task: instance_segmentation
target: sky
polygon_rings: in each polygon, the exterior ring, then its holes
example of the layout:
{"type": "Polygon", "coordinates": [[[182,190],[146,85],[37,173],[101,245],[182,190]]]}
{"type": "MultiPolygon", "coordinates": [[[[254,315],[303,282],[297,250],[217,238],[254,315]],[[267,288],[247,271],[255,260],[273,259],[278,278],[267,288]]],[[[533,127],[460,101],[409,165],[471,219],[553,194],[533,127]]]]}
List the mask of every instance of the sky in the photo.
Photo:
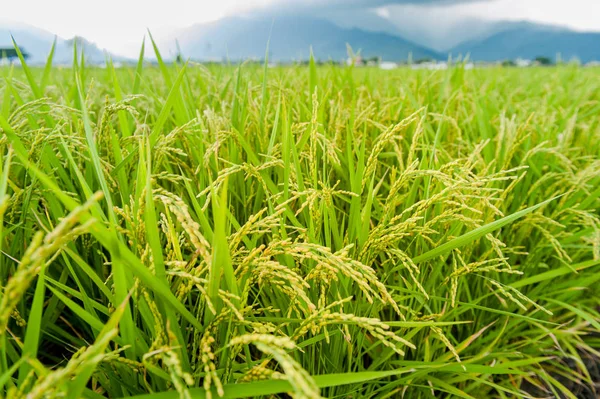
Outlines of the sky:
{"type": "Polygon", "coordinates": [[[448,5],[449,14],[458,14],[489,19],[520,20],[527,20],[544,23],[562,25],[579,30],[600,31],[600,0],[499,0],[497,1],[486,1],[448,5]]]}
{"type": "Polygon", "coordinates": [[[135,57],[147,27],[156,35],[166,34],[170,31],[197,23],[216,20],[228,15],[250,12],[255,10],[276,9],[283,11],[293,11],[295,7],[305,9],[322,8],[324,4],[331,8],[377,8],[380,15],[393,17],[404,12],[423,13],[457,19],[470,17],[493,20],[525,20],[566,26],[578,30],[600,31],[600,0],[425,0],[214,0],[15,0],[5,0],[0,7],[0,24],[6,20],[22,22],[47,30],[64,38],[68,38],[79,35],[116,54],[135,57]]]}

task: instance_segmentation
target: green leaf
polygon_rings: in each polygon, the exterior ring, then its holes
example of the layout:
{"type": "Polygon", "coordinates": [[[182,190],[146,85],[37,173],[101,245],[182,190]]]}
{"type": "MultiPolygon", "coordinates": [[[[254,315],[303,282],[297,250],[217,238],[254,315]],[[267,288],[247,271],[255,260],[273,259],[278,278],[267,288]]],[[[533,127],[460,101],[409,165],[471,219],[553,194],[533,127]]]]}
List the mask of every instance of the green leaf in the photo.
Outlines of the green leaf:
{"type": "MultiPolygon", "coordinates": [[[[293,390],[289,382],[282,380],[268,380],[249,383],[233,384],[225,385],[223,398],[227,399],[244,398],[251,398],[266,395],[274,395],[289,392],[293,390]]],[[[340,386],[352,384],[361,384],[370,381],[399,375],[412,372],[412,368],[402,368],[397,370],[385,371],[365,372],[319,375],[312,377],[319,388],[323,388],[340,386]]],[[[131,399],[179,399],[179,392],[172,391],[135,396],[131,399]]],[[[190,389],[191,397],[200,399],[207,398],[203,388],[190,389]]]]}
{"type": "MultiPolygon", "coordinates": [[[[41,326],[45,297],[45,267],[42,267],[38,276],[37,282],[32,304],[27,322],[27,327],[22,352],[22,356],[28,358],[36,358],[38,353],[38,348],[41,336],[42,326],[41,326]]],[[[23,383],[31,367],[28,363],[24,363],[19,369],[18,379],[19,385],[23,383]]]]}
{"type": "Polygon", "coordinates": [[[40,88],[42,93],[48,82],[52,68],[52,64],[55,52],[56,45],[57,41],[57,37],[55,35],[53,42],[49,55],[48,55],[43,74],[42,79],[40,84],[40,88]]]}
{"type": "Polygon", "coordinates": [[[426,261],[446,253],[452,250],[466,245],[522,217],[561,197],[557,196],[538,204],[522,210],[488,224],[475,229],[429,251],[421,255],[414,258],[413,261],[416,264],[426,261]]]}
{"type": "Polygon", "coordinates": [[[43,96],[42,92],[37,84],[29,67],[26,62],[24,57],[22,53],[13,36],[11,34],[11,39],[14,47],[16,51],[22,67],[35,98],[38,99],[43,96]]]}
{"type": "Polygon", "coordinates": [[[112,340],[118,333],[117,326],[123,315],[126,309],[129,297],[124,302],[116,308],[108,321],[103,327],[98,336],[94,344],[85,350],[88,355],[88,359],[78,371],[74,379],[70,381],[67,395],[67,399],[76,399],[80,398],[90,378],[96,367],[101,360],[101,356],[104,352],[112,340]]]}

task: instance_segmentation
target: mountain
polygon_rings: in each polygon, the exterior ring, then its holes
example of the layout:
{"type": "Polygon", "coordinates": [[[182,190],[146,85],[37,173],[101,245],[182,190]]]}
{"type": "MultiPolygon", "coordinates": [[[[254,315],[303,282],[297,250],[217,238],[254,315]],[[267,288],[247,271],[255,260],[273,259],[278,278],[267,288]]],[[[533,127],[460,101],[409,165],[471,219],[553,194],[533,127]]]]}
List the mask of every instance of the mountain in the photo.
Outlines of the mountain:
{"type": "Polygon", "coordinates": [[[370,32],[382,32],[399,37],[442,54],[464,55],[470,53],[471,59],[487,61],[522,58],[532,59],[538,56],[544,56],[553,59],[558,52],[565,61],[576,57],[583,62],[600,59],[600,32],[578,32],[564,27],[525,21],[515,21],[484,19],[455,12],[451,12],[445,7],[425,7],[417,5],[398,5],[380,9],[334,8],[322,11],[320,15],[339,26],[346,28],[356,28],[370,32]]]}
{"type": "Polygon", "coordinates": [[[411,52],[413,59],[429,58],[442,59],[446,56],[397,36],[381,32],[370,32],[359,29],[346,29],[324,19],[302,16],[279,16],[275,18],[251,16],[253,17],[228,17],[211,23],[195,25],[175,34],[171,41],[177,40],[184,56],[202,60],[221,60],[227,57],[231,60],[237,60],[251,58],[259,59],[264,57],[266,46],[270,36],[269,52],[271,61],[307,60],[311,46],[317,59],[326,60],[344,60],[347,56],[347,43],[356,52],[360,49],[362,57],[373,57],[378,56],[388,61],[398,61],[407,60],[411,52]]]}
{"type": "Polygon", "coordinates": [[[424,10],[418,6],[406,6],[390,7],[385,10],[341,9],[328,10],[320,14],[326,19],[344,28],[356,28],[371,32],[381,32],[401,37],[418,45],[443,53],[461,43],[486,36],[496,31],[499,25],[503,25],[503,23],[466,16],[448,14],[442,9],[433,8],[424,10]]]}
{"type": "Polygon", "coordinates": [[[386,32],[443,54],[462,55],[470,54],[470,59],[482,61],[494,61],[519,58],[532,59],[538,56],[545,56],[553,60],[558,52],[564,61],[576,58],[584,62],[600,59],[600,32],[577,32],[564,27],[524,21],[510,21],[483,19],[465,15],[448,13],[444,8],[431,8],[424,11],[423,7],[405,5],[400,7],[389,7],[384,13],[371,10],[356,9],[342,10],[334,10],[324,14],[326,18],[340,26],[357,28],[367,31],[386,32]]]}
{"type": "Polygon", "coordinates": [[[385,16],[379,15],[377,11],[370,9],[343,8],[341,9],[331,9],[323,10],[319,13],[319,17],[329,21],[344,29],[357,29],[369,32],[386,33],[395,36],[399,36],[426,47],[432,47],[418,41],[402,35],[400,30],[395,21],[385,16]]]}
{"type": "Polygon", "coordinates": [[[35,62],[42,61],[50,50],[54,37],[51,33],[28,25],[14,23],[6,21],[0,21],[0,48],[13,48],[11,37],[12,34],[20,48],[28,53],[31,61],[35,62]]]}
{"type": "Polygon", "coordinates": [[[470,59],[477,61],[491,61],[522,58],[527,59],[533,59],[539,56],[548,57],[553,60],[558,53],[563,60],[579,59],[582,63],[600,59],[600,33],[592,32],[579,32],[560,27],[536,24],[527,22],[512,23],[504,27],[495,33],[483,38],[463,43],[450,50],[453,55],[463,54],[462,55],[470,54],[470,59]]]}
{"type": "MultiPolygon", "coordinates": [[[[27,60],[27,64],[41,64],[45,62],[56,36],[57,41],[53,61],[56,64],[71,64],[73,57],[73,39],[66,40],[62,38],[58,37],[47,31],[25,24],[8,21],[0,20],[0,48],[13,48],[11,34],[20,48],[26,52],[29,56],[27,60]]],[[[98,48],[95,44],[88,41],[81,37],[77,37],[78,49],[83,48],[86,60],[90,63],[104,63],[105,59],[105,51],[98,48]]],[[[117,57],[114,60],[122,60],[117,57]]]]}
{"type": "MultiPolygon", "coordinates": [[[[427,58],[444,60],[450,52],[454,57],[469,54],[471,59],[477,61],[495,61],[520,58],[529,59],[541,56],[553,59],[559,52],[563,60],[576,58],[585,63],[594,60],[600,60],[600,32],[580,32],[561,27],[518,21],[487,21],[469,17],[449,18],[436,24],[431,15],[420,16],[406,12],[401,15],[393,11],[381,14],[378,10],[348,10],[321,12],[318,18],[308,13],[250,14],[224,18],[213,22],[195,25],[177,31],[159,41],[164,57],[173,59],[177,53],[177,40],[184,56],[199,60],[223,60],[262,59],[270,36],[269,58],[274,61],[307,60],[311,46],[317,59],[338,61],[347,58],[347,43],[356,52],[360,50],[363,58],[380,57],[386,61],[405,61],[411,53],[414,60],[427,58]]],[[[0,19],[0,48],[12,48],[11,35],[30,56],[28,64],[43,64],[55,38],[54,34],[32,26],[0,19]]],[[[79,50],[83,47],[87,62],[101,64],[105,62],[106,51],[82,38],[77,38],[79,50]]],[[[73,41],[57,37],[54,64],[68,64],[72,63],[73,41]]],[[[129,61],[124,57],[110,56],[116,61],[129,61]]]]}

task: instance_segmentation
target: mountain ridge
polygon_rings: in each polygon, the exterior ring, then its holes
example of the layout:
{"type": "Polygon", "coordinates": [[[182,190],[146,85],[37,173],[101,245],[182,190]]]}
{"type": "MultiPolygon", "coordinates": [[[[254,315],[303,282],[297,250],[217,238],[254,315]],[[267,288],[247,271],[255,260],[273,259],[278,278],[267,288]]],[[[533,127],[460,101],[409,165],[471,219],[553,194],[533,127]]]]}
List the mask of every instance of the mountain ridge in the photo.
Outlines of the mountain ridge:
{"type": "MultiPolygon", "coordinates": [[[[331,15],[322,17],[257,14],[231,16],[207,23],[196,24],[178,30],[157,40],[164,58],[173,59],[179,54],[178,41],[183,55],[199,61],[220,61],[264,58],[267,42],[270,36],[269,58],[274,61],[288,62],[308,59],[311,47],[317,59],[340,61],[347,57],[346,43],[356,52],[360,50],[363,58],[380,57],[385,61],[406,61],[411,54],[413,60],[424,59],[446,60],[448,56],[469,55],[471,60],[492,62],[520,58],[532,59],[541,56],[553,59],[559,52],[565,60],[576,58],[583,62],[600,60],[600,32],[579,32],[560,26],[542,24],[526,21],[497,21],[480,23],[476,37],[442,51],[437,50],[425,45],[426,39],[417,42],[398,33],[393,35],[394,29],[388,20],[371,12],[364,25],[372,26],[374,31],[356,27],[350,12],[345,25],[332,20],[331,15]]],[[[18,45],[30,54],[29,64],[43,64],[55,38],[57,42],[54,60],[56,64],[71,64],[73,51],[70,41],[39,28],[21,23],[12,24],[0,19],[0,47],[12,47],[11,33],[18,45]]],[[[82,38],[87,61],[101,65],[108,54],[114,61],[130,61],[131,59],[113,55],[82,38]]]]}
{"type": "Polygon", "coordinates": [[[346,43],[350,45],[356,53],[360,48],[363,57],[379,57],[391,61],[406,61],[411,53],[414,59],[421,58],[442,59],[446,57],[430,49],[416,44],[397,36],[379,32],[369,32],[355,28],[346,29],[324,19],[301,16],[297,17],[280,17],[276,19],[269,19],[265,17],[229,17],[206,24],[197,24],[182,30],[170,40],[177,39],[185,56],[200,59],[228,58],[235,60],[247,58],[264,58],[267,42],[270,36],[269,48],[270,58],[277,61],[286,61],[308,59],[311,46],[316,57],[323,60],[341,60],[347,57],[346,43]]]}
{"type": "Polygon", "coordinates": [[[563,60],[577,59],[585,63],[600,60],[600,32],[578,32],[561,26],[534,24],[527,22],[523,22],[479,39],[463,43],[450,50],[453,55],[460,54],[464,55],[469,54],[470,59],[476,61],[489,61],[512,60],[520,58],[525,59],[533,59],[537,57],[547,57],[553,60],[559,53],[563,60]]]}
{"type": "Polygon", "coordinates": [[[16,44],[29,55],[27,62],[31,64],[40,64],[45,63],[54,41],[56,40],[56,44],[53,62],[56,64],[72,64],[73,52],[72,43],[76,39],[80,45],[79,49],[83,48],[85,58],[92,63],[104,63],[106,53],[116,61],[121,61],[128,60],[124,57],[114,56],[104,49],[101,49],[95,44],[82,37],[76,37],[69,39],[65,39],[46,30],[30,25],[24,23],[2,20],[0,23],[0,48],[13,48],[12,38],[14,37],[16,44]]]}

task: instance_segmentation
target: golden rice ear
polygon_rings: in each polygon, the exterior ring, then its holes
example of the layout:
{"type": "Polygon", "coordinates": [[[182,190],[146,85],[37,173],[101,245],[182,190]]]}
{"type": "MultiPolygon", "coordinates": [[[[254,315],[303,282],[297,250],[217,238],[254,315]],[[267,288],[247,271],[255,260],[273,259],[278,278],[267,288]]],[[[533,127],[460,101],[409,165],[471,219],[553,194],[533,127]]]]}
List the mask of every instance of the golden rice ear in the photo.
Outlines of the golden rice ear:
{"type": "Polygon", "coordinates": [[[259,350],[264,353],[273,357],[277,362],[283,371],[282,376],[289,382],[292,387],[294,395],[301,398],[320,398],[319,389],[315,382],[306,370],[287,353],[287,351],[298,349],[293,341],[287,337],[282,337],[265,334],[245,334],[247,335],[238,336],[231,339],[229,346],[247,345],[252,344],[259,350]]]}
{"type": "MultiPolygon", "coordinates": [[[[155,59],[149,60],[142,46],[136,66],[119,65],[108,58],[103,68],[90,64],[79,40],[73,40],[73,67],[52,66],[52,54],[43,69],[23,62],[0,72],[0,398],[107,398],[281,397],[484,397],[594,396],[597,332],[600,328],[598,270],[600,263],[600,126],[598,122],[600,83],[597,70],[563,65],[552,68],[484,68],[454,59],[437,71],[350,66],[320,65],[314,53],[306,66],[245,62],[236,66],[184,61],[180,50],[172,64],[150,36],[155,59]]],[[[265,54],[273,62],[281,48],[265,54]]]]}
{"type": "Polygon", "coordinates": [[[16,307],[29,287],[34,278],[40,273],[40,269],[45,267],[46,263],[53,258],[70,242],[88,232],[95,220],[81,221],[81,215],[85,213],[101,199],[104,194],[97,192],[84,204],[76,208],[60,221],[53,230],[44,235],[42,231],[38,231],[25,251],[21,260],[14,274],[9,278],[0,301],[0,336],[3,336],[6,332],[8,322],[16,307]]]}

